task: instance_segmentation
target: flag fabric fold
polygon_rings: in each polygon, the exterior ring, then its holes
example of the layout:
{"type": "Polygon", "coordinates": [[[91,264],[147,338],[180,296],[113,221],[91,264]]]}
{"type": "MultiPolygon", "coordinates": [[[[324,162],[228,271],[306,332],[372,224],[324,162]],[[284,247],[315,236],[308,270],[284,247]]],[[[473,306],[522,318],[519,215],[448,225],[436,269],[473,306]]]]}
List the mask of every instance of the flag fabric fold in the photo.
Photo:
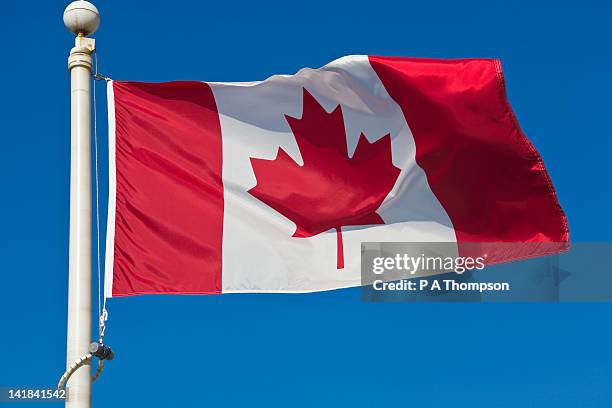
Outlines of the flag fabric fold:
{"type": "Polygon", "coordinates": [[[378,241],[455,242],[458,254],[466,254],[476,241],[487,248],[489,264],[561,252],[570,245],[567,222],[540,156],[520,128],[508,102],[500,62],[489,59],[442,60],[349,55],[318,69],[303,69],[294,75],[277,75],[260,82],[224,83],[186,81],[159,83],[112,81],[108,83],[109,123],[109,205],[106,251],[105,289],[106,297],[142,294],[198,294],[252,292],[306,292],[360,286],[360,243],[378,241]],[[499,243],[531,243],[509,247],[499,243]]]}

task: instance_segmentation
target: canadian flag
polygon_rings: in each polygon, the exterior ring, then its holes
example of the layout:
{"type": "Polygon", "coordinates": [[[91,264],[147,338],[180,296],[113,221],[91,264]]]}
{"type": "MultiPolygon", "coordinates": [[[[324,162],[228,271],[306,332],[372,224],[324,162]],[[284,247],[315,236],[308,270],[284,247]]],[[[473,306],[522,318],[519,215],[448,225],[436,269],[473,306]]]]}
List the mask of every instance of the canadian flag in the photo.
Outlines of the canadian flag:
{"type": "Polygon", "coordinates": [[[293,75],[277,75],[260,82],[236,83],[185,82],[151,83],[109,81],[109,201],[105,285],[106,297],[142,294],[184,294],[250,292],[308,292],[360,285],[361,242],[453,242],[460,254],[464,243],[528,242],[536,245],[488,253],[491,264],[566,250],[569,240],[567,223],[541,158],[520,129],[506,97],[500,62],[488,59],[443,60],[349,55],[318,69],[304,69],[293,75]]]}

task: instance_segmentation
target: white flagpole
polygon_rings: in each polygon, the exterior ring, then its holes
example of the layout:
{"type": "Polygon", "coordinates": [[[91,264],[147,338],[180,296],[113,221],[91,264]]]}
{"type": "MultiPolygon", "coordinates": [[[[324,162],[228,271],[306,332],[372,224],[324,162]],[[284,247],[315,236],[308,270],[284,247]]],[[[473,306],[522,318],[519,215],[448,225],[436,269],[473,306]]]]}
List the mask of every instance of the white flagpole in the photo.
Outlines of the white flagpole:
{"type": "MultiPolygon", "coordinates": [[[[91,341],[92,314],[91,257],[92,250],[91,233],[92,208],[91,197],[91,157],[90,134],[91,125],[90,110],[90,88],[93,63],[91,55],[95,48],[95,40],[85,37],[96,31],[100,20],[98,10],[91,3],[84,1],[74,1],[64,11],[64,23],[69,30],[76,35],[75,46],[70,52],[68,59],[68,67],[71,79],[71,145],[70,210],[69,267],[68,298],[67,367],[89,352],[89,345],[91,341]]],[[[91,404],[91,364],[86,364],[72,375],[67,384],[66,407],[73,408],[89,408],[91,404]]]]}

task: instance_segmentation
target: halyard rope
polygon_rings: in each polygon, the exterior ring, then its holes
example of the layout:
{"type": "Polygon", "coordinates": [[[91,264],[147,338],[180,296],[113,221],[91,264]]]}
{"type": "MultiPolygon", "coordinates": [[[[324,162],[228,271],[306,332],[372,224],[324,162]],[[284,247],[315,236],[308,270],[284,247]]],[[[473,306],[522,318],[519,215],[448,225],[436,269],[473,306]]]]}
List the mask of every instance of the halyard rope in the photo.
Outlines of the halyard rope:
{"type": "Polygon", "coordinates": [[[97,108],[96,85],[96,81],[100,80],[109,81],[111,79],[98,73],[98,56],[97,51],[94,51],[95,67],[95,72],[93,76],[94,81],[93,92],[94,116],[94,136],[95,158],[95,179],[96,201],[96,222],[97,244],[97,263],[98,285],[98,307],[99,329],[99,341],[102,345],[105,333],[105,323],[108,318],[108,313],[106,307],[106,296],[103,296],[102,306],[100,299],[102,296],[102,292],[100,250],[100,227],[99,204],[99,171],[97,123],[97,108]]]}
{"type": "Polygon", "coordinates": [[[99,172],[97,123],[97,112],[96,79],[98,75],[98,56],[96,51],[94,51],[95,67],[95,71],[93,85],[93,118],[94,138],[95,172],[95,191],[96,227],[96,237],[97,241],[96,245],[97,257],[98,298],[98,308],[99,330],[100,342],[103,342],[105,323],[105,313],[103,312],[101,300],[102,295],[101,280],[100,253],[100,227],[99,204],[99,172]]]}

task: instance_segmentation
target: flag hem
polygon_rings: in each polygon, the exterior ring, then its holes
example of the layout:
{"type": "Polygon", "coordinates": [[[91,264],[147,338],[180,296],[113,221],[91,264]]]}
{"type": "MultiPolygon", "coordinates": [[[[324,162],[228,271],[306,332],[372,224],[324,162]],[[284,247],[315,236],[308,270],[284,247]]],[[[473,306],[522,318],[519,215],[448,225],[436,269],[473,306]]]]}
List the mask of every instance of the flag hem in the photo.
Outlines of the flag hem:
{"type": "Polygon", "coordinates": [[[112,298],[113,275],[115,234],[116,198],[116,125],[113,80],[107,83],[108,124],[108,199],[108,212],[106,230],[106,242],[104,284],[104,298],[112,298]]]}

